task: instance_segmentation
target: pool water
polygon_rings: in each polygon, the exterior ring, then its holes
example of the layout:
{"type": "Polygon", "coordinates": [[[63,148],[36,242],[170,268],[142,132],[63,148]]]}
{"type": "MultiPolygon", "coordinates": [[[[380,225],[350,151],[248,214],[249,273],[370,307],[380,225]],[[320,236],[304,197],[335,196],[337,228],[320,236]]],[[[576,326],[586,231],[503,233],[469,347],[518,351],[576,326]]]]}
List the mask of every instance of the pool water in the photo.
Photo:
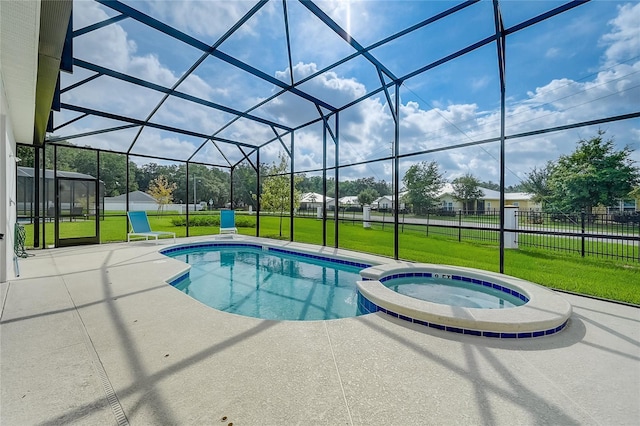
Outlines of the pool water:
{"type": "Polygon", "coordinates": [[[222,246],[182,250],[166,255],[191,264],[190,277],[174,285],[178,289],[205,304],[219,310],[257,318],[279,320],[323,320],[358,316],[356,283],[360,278],[359,272],[361,268],[337,263],[284,254],[271,254],[258,248],[244,247],[226,248],[222,246]]]}
{"type": "Polygon", "coordinates": [[[401,294],[430,302],[460,307],[488,309],[497,309],[510,308],[523,305],[525,302],[518,297],[498,290],[462,281],[440,278],[418,277],[408,277],[395,279],[385,282],[385,286],[401,294]]]}

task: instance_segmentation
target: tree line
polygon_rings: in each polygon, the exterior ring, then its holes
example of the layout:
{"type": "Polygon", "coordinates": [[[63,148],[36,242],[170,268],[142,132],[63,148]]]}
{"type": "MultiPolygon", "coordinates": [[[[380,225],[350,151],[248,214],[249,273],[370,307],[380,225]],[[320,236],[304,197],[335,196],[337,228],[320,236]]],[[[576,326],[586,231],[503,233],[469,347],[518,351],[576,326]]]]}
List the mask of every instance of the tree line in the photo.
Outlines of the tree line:
{"type": "MultiPolygon", "coordinates": [[[[592,138],[579,140],[574,151],[529,172],[521,184],[510,188],[531,194],[534,202],[542,204],[544,211],[570,212],[583,211],[591,215],[595,206],[612,206],[623,199],[640,198],[640,171],[631,158],[633,150],[628,146],[617,150],[613,139],[604,139],[605,132],[600,130],[592,138]]],[[[438,208],[440,191],[446,182],[436,162],[424,162],[411,165],[403,179],[407,191],[405,202],[412,205],[415,213],[422,214],[438,208]]],[[[493,189],[470,174],[452,180],[453,197],[464,204],[464,209],[472,209],[472,204],[483,196],[481,186],[493,189]]]]}

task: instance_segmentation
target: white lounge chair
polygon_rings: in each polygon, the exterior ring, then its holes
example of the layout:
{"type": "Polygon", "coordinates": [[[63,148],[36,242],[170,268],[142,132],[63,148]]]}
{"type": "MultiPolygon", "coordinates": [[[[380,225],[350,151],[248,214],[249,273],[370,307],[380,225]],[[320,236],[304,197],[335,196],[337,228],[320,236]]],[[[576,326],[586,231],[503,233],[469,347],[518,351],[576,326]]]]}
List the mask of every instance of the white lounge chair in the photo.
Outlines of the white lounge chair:
{"type": "Polygon", "coordinates": [[[174,232],[160,231],[153,231],[151,230],[147,215],[145,211],[133,211],[127,213],[129,219],[131,230],[127,235],[127,242],[130,242],[131,236],[137,236],[144,237],[147,241],[150,237],[155,238],[157,245],[159,236],[164,235],[172,235],[175,243],[176,241],[176,236],[174,232]]]}
{"type": "Polygon", "coordinates": [[[220,210],[220,234],[230,233],[235,234],[238,232],[235,223],[235,211],[231,210],[220,210]]]}

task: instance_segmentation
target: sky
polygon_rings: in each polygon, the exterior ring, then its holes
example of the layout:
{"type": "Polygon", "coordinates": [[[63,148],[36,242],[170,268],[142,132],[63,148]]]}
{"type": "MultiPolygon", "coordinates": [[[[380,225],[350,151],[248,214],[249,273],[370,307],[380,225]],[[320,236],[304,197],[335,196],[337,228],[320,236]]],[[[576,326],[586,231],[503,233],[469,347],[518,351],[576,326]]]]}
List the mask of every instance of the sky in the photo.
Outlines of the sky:
{"type": "MultiPolygon", "coordinates": [[[[400,176],[418,161],[436,161],[449,181],[468,172],[482,180],[500,181],[499,143],[444,149],[500,136],[500,86],[496,43],[490,43],[448,62],[414,76],[415,71],[495,33],[492,2],[485,0],[369,51],[394,78],[407,77],[399,88],[400,154],[432,152],[400,159],[400,176]]],[[[506,37],[506,108],[505,133],[509,135],[640,111],[640,2],[592,1],[506,37]]],[[[282,89],[220,59],[128,18],[74,38],[74,58],[167,88],[237,110],[293,129],[319,117],[317,106],[296,94],[286,93],[270,100],[282,89]]],[[[338,109],[379,89],[381,78],[372,62],[360,54],[329,70],[325,69],[357,51],[298,1],[286,1],[287,28],[282,1],[270,1],[218,46],[218,50],[285,84],[303,81],[297,88],[338,109]],[[288,54],[286,27],[289,35],[291,59],[288,54]]],[[[261,145],[284,131],[245,117],[233,122],[233,115],[172,95],[163,103],[163,93],[103,75],[65,91],[70,86],[97,74],[76,64],[73,74],[61,74],[62,102],[183,129],[251,145],[261,145]]],[[[460,3],[451,1],[358,1],[337,0],[314,2],[361,46],[367,47],[460,3]]],[[[241,160],[244,153],[234,145],[205,143],[205,139],[148,127],[137,127],[70,139],[75,144],[108,150],[176,159],[223,165],[241,160]]],[[[505,142],[506,185],[518,184],[531,170],[574,150],[577,142],[604,130],[620,150],[626,145],[633,149],[632,159],[640,163],[640,118],[509,140],[505,142]]],[[[386,97],[382,91],[340,112],[338,162],[340,166],[391,156],[394,137],[394,122],[388,102],[396,103],[393,86],[386,97]]],[[[123,3],[208,45],[213,45],[256,4],[251,1],[198,1],[136,0],[123,3]]],[[[296,171],[321,169],[323,162],[322,125],[316,123],[295,131],[293,155],[296,171]]],[[[558,6],[565,2],[513,0],[499,2],[506,29],[558,6]]],[[[74,31],[115,16],[120,13],[90,0],[75,0],[73,18],[74,31]]],[[[121,121],[87,116],[57,129],[54,137],[66,137],[128,124],[121,121]]],[[[391,182],[392,162],[387,160],[341,168],[341,180],[370,176],[391,182]]],[[[284,147],[292,148],[289,135],[260,149],[261,162],[273,162],[284,147]]],[[[64,110],[54,116],[55,127],[81,116],[78,112],[64,110]]],[[[334,165],[335,145],[328,137],[327,164],[334,165]]],[[[140,164],[152,160],[133,157],[140,164]]],[[[329,127],[336,132],[333,118],[329,127]]]]}

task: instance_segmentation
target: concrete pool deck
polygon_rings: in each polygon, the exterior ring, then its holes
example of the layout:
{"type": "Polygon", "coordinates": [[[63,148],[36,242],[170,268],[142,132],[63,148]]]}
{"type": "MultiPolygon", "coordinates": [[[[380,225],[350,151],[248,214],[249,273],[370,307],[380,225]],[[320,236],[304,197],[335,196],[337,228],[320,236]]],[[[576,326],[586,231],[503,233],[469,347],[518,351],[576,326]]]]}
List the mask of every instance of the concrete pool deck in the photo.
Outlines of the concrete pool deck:
{"type": "MultiPolygon", "coordinates": [[[[574,307],[567,329],[556,335],[516,341],[504,341],[454,334],[407,323],[380,313],[334,321],[282,322],[261,320],[215,311],[164,283],[184,270],[184,265],[157,252],[171,243],[163,239],[160,244],[140,242],[65,248],[31,252],[36,255],[20,261],[21,278],[1,284],[2,307],[0,330],[0,425],[60,424],[166,424],[301,425],[520,424],[570,424],[635,425],[640,421],[640,309],[571,295],[563,295],[574,307]]],[[[178,242],[204,241],[212,238],[193,237],[178,242]]]]}

